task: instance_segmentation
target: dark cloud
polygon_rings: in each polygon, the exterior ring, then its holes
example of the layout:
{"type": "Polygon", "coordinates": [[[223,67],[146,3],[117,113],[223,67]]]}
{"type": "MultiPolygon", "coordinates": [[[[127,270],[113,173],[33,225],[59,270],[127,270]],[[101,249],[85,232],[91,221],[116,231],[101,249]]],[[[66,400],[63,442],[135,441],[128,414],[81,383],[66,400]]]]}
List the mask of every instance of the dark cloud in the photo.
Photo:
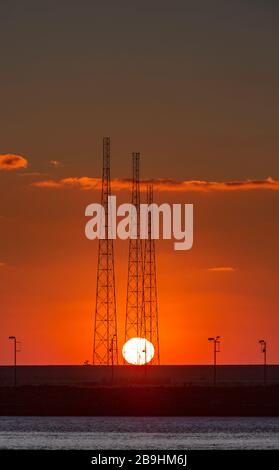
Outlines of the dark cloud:
{"type": "Polygon", "coordinates": [[[14,170],[22,168],[26,168],[28,166],[28,162],[26,158],[22,156],[13,154],[1,154],[0,157],[0,170],[14,170]]]}

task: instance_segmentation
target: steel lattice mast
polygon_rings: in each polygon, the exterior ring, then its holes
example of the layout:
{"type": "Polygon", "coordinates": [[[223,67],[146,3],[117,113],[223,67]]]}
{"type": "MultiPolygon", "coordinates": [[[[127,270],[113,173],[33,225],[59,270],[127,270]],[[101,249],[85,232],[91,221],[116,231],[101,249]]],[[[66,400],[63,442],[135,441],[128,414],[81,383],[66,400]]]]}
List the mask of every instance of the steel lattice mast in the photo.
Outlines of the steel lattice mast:
{"type": "MultiPolygon", "coordinates": [[[[143,264],[143,289],[144,293],[143,300],[143,337],[145,338],[153,344],[155,352],[154,356],[150,364],[155,365],[160,365],[159,339],[158,320],[157,286],[156,273],[156,264],[155,241],[152,237],[152,208],[148,213],[148,237],[145,241],[144,245],[143,264]]],[[[147,185],[147,204],[150,205],[153,203],[153,185],[147,185]]]]}
{"type": "Polygon", "coordinates": [[[112,222],[109,216],[109,198],[111,194],[110,169],[110,138],[106,136],[103,140],[103,159],[102,190],[101,203],[104,209],[105,219],[105,235],[104,239],[99,239],[97,277],[95,318],[94,331],[93,358],[93,364],[98,365],[109,365],[118,364],[118,350],[117,333],[116,310],[115,284],[114,257],[113,240],[108,237],[112,222]]]}
{"type": "Polygon", "coordinates": [[[140,153],[133,153],[132,156],[133,171],[132,188],[132,203],[136,209],[136,215],[131,217],[130,229],[135,238],[130,237],[129,242],[128,276],[126,307],[125,338],[125,342],[134,337],[140,337],[141,333],[143,289],[143,271],[142,248],[142,243],[140,237],[140,190],[139,173],[140,153]]]}

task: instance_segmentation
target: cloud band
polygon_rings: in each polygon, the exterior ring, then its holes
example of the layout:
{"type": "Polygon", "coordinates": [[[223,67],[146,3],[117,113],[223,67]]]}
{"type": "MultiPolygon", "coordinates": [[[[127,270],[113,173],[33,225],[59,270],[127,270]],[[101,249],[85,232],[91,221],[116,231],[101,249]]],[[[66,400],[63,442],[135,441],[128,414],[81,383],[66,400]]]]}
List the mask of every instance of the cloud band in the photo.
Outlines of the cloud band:
{"type": "MultiPolygon", "coordinates": [[[[197,192],[224,191],[243,191],[263,189],[275,190],[279,190],[279,181],[272,178],[273,177],[269,177],[262,180],[254,180],[214,182],[198,180],[178,181],[170,179],[158,179],[142,181],[142,185],[149,183],[153,183],[155,190],[171,192],[184,192],[193,191],[197,192]]],[[[71,188],[75,188],[83,190],[100,190],[102,182],[100,178],[80,177],[68,177],[57,180],[50,179],[36,182],[32,182],[32,186],[43,188],[52,188],[56,189],[71,188]]],[[[112,189],[116,191],[130,189],[131,183],[130,179],[113,179],[111,182],[112,189]]]]}

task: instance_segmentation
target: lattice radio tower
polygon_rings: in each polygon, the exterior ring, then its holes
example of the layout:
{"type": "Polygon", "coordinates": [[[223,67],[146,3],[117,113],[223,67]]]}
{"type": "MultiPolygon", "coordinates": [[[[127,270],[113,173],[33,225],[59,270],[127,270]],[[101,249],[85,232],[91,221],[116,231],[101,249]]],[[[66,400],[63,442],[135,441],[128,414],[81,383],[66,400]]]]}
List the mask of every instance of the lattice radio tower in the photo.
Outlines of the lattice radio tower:
{"type": "Polygon", "coordinates": [[[110,138],[106,136],[103,140],[103,159],[102,190],[101,203],[104,209],[105,219],[104,223],[105,229],[105,238],[99,240],[97,274],[96,301],[94,332],[93,357],[93,364],[98,365],[109,365],[118,364],[118,350],[117,333],[116,310],[115,286],[114,257],[113,240],[108,237],[112,222],[109,217],[109,196],[111,196],[110,167],[110,138]]]}
{"type": "MultiPolygon", "coordinates": [[[[155,241],[152,237],[152,208],[148,213],[148,237],[145,241],[144,245],[143,262],[143,289],[144,293],[143,300],[143,337],[150,341],[153,344],[155,352],[153,359],[149,364],[154,365],[159,365],[160,363],[159,341],[158,318],[157,288],[156,271],[155,241]]],[[[147,185],[147,204],[149,205],[153,204],[153,185],[147,185]]]]}
{"type": "Polygon", "coordinates": [[[142,247],[142,243],[140,237],[140,190],[139,173],[140,153],[133,153],[132,156],[133,171],[132,186],[132,203],[136,209],[136,213],[134,217],[132,215],[130,225],[131,235],[129,241],[128,275],[126,307],[125,338],[125,342],[134,337],[140,337],[141,331],[143,296],[143,270],[142,247]]]}

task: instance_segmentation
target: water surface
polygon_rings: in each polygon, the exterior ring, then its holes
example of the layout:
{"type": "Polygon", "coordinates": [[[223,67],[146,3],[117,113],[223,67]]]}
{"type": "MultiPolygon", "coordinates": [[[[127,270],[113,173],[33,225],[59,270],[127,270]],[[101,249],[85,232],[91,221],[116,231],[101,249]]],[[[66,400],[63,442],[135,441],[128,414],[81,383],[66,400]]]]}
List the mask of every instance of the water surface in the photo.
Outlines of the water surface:
{"type": "Polygon", "coordinates": [[[0,417],[0,449],[86,449],[90,450],[113,449],[164,449],[181,449],[185,450],[198,449],[279,449],[279,418],[214,417],[77,417],[0,417]]]}

